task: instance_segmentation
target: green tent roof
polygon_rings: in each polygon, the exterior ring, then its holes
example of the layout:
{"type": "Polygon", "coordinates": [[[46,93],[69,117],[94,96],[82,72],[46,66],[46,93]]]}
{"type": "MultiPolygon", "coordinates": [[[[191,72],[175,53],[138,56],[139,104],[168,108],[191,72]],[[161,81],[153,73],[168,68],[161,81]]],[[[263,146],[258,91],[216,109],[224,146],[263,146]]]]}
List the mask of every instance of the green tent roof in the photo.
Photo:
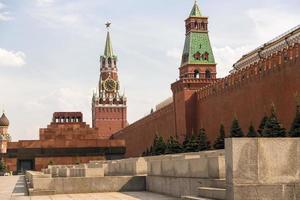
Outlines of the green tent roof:
{"type": "Polygon", "coordinates": [[[197,3],[197,1],[195,1],[195,3],[190,13],[190,17],[201,17],[202,15],[200,11],[199,7],[197,3]]]}
{"type": "Polygon", "coordinates": [[[183,57],[186,57],[186,59],[182,61],[182,64],[215,64],[215,61],[212,49],[209,38],[208,33],[200,32],[191,32],[186,36],[183,53],[183,57]]]}

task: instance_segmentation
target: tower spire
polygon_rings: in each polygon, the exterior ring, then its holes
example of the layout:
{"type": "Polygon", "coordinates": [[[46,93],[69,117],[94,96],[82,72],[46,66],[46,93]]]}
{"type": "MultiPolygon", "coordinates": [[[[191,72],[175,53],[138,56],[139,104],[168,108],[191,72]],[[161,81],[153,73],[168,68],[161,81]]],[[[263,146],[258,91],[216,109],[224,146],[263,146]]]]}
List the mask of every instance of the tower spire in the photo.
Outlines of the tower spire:
{"type": "Polygon", "coordinates": [[[112,23],[108,22],[104,25],[106,25],[107,31],[106,43],[104,52],[104,56],[109,57],[113,57],[113,52],[112,43],[111,41],[109,29],[111,24],[112,23]]]}
{"type": "Polygon", "coordinates": [[[190,17],[201,17],[202,15],[198,5],[197,0],[195,0],[194,5],[190,13],[190,17]]]}

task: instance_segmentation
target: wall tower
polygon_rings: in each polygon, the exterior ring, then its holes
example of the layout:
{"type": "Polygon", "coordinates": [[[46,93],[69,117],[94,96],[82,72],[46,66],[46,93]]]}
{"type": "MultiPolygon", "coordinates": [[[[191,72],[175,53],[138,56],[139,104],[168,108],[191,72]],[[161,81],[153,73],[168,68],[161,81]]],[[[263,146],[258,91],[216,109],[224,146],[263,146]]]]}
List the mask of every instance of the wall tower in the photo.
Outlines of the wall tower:
{"type": "Polygon", "coordinates": [[[113,53],[112,43],[109,30],[110,24],[111,23],[107,23],[107,34],[105,47],[104,54],[100,58],[100,76],[99,80],[98,91],[93,95],[92,104],[92,124],[93,128],[98,128],[100,135],[104,137],[110,137],[114,133],[125,127],[127,124],[127,111],[126,98],[124,95],[120,95],[120,83],[118,77],[118,73],[117,56],[113,53]]]}
{"type": "Polygon", "coordinates": [[[190,134],[197,131],[196,126],[195,99],[195,93],[198,89],[216,81],[216,65],[208,34],[208,17],[203,16],[196,1],[195,2],[189,16],[185,21],[186,35],[182,56],[181,65],[179,68],[179,80],[172,84],[171,87],[173,93],[173,97],[175,109],[175,128],[177,136],[182,136],[186,134],[190,134]]]}

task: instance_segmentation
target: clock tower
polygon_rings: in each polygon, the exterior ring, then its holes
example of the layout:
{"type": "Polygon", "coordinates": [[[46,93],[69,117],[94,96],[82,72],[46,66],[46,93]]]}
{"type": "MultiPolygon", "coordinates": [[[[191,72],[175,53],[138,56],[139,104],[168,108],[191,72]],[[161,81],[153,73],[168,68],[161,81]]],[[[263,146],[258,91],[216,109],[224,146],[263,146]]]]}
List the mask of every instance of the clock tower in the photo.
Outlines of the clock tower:
{"type": "Polygon", "coordinates": [[[118,71],[117,56],[113,53],[112,43],[109,30],[110,24],[111,23],[107,23],[107,34],[105,47],[104,54],[100,58],[100,75],[98,87],[98,91],[93,94],[92,103],[92,124],[93,128],[98,128],[99,133],[102,137],[107,138],[127,125],[127,112],[126,97],[120,94],[120,83],[118,77],[118,71]]]}

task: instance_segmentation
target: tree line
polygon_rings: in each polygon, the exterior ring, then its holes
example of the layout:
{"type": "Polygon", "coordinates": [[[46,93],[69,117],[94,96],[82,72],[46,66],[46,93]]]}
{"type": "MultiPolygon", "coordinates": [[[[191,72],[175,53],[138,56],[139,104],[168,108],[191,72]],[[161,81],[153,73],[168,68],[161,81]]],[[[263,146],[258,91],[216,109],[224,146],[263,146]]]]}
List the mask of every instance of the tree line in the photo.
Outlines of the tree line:
{"type": "MultiPolygon", "coordinates": [[[[170,136],[166,142],[161,135],[157,134],[155,136],[152,145],[143,152],[142,156],[150,156],[168,154],[172,154],[190,152],[195,152],[208,150],[215,149],[224,149],[224,143],[226,135],[224,125],[221,123],[218,136],[214,142],[212,146],[210,142],[209,142],[204,128],[202,128],[196,133],[186,134],[184,141],[181,143],[179,142],[177,137],[170,136]]],[[[271,109],[270,115],[265,114],[261,121],[257,130],[256,130],[254,126],[251,122],[247,132],[245,134],[240,125],[236,115],[233,120],[230,128],[228,137],[294,137],[300,137],[300,103],[297,103],[296,110],[296,114],[289,131],[284,128],[280,122],[277,117],[276,109],[274,104],[272,104],[271,109]]]]}

